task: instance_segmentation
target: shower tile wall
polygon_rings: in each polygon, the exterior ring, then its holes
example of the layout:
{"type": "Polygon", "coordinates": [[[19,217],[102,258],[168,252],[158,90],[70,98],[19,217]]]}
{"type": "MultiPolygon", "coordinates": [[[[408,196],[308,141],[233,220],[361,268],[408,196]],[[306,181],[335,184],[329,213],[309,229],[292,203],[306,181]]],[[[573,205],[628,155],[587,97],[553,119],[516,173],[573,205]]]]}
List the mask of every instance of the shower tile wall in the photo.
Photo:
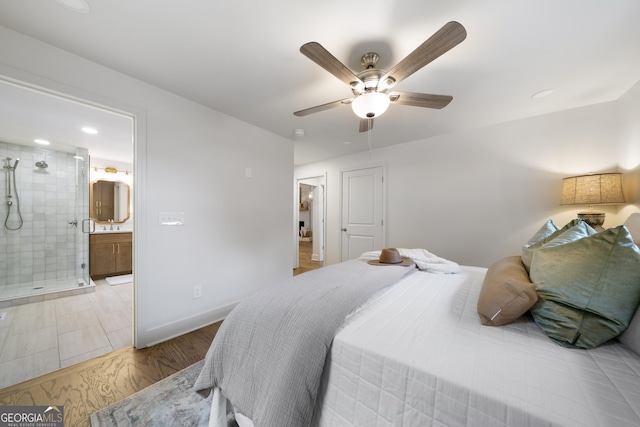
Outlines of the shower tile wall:
{"type": "MultiPolygon", "coordinates": [[[[4,225],[7,214],[7,169],[2,168],[3,198],[0,207],[0,218],[2,222],[0,226],[0,293],[7,287],[21,283],[56,279],[76,276],[76,229],[67,223],[76,218],[76,160],[72,154],[0,142],[0,158],[3,166],[7,164],[5,158],[20,159],[16,172],[17,191],[20,202],[20,209],[24,223],[21,229],[14,231],[8,230],[4,225]],[[48,165],[47,169],[36,168],[35,163],[44,159],[48,165]]],[[[8,223],[13,229],[17,224],[17,203],[15,195],[8,223]]]]}

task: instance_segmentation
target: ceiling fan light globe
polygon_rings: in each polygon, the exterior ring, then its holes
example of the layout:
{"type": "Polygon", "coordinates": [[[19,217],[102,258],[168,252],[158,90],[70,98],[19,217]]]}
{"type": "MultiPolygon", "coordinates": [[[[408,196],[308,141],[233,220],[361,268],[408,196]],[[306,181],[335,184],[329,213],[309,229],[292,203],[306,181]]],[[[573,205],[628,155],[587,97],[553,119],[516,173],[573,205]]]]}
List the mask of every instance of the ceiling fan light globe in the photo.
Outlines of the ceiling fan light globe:
{"type": "Polygon", "coordinates": [[[351,104],[354,112],[359,118],[367,119],[377,117],[383,114],[387,109],[390,103],[390,100],[388,96],[379,92],[367,92],[355,98],[351,104]]]}

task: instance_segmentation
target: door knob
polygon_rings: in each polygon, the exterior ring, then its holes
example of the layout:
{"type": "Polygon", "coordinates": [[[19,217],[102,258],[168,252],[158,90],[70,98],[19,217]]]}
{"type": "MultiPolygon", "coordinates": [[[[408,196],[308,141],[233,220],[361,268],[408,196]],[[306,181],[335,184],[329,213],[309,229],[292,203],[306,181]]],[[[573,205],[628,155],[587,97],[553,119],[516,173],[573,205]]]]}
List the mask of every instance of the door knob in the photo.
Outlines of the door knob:
{"type": "Polygon", "coordinates": [[[347,230],[347,228],[342,228],[341,230],[344,232],[348,231],[347,230]]]}

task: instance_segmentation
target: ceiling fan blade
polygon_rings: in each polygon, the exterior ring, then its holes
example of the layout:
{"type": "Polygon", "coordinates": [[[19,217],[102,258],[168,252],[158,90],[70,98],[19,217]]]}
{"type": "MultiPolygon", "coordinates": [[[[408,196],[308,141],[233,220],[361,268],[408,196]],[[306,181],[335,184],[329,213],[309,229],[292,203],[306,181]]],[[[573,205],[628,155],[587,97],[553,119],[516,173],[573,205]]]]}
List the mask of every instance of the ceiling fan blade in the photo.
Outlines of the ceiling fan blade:
{"type": "Polygon", "coordinates": [[[466,30],[462,25],[455,21],[451,21],[446,24],[390,70],[387,73],[379,82],[383,82],[390,77],[394,79],[396,84],[401,81],[451,49],[463,41],[466,37],[466,30]]]}
{"type": "Polygon", "coordinates": [[[360,119],[359,128],[359,132],[366,132],[373,128],[374,120],[373,118],[369,119],[360,119]]]}
{"type": "Polygon", "coordinates": [[[352,102],[352,98],[348,98],[339,100],[309,108],[302,110],[297,111],[293,113],[295,116],[302,117],[311,114],[326,110],[344,105],[348,105],[352,102]]]}
{"type": "Polygon", "coordinates": [[[321,45],[316,42],[309,42],[301,46],[300,52],[348,85],[355,83],[362,83],[360,79],[348,68],[337,59],[321,45]]]}
{"type": "Polygon", "coordinates": [[[389,94],[390,101],[396,104],[438,109],[444,108],[446,106],[452,101],[453,97],[451,96],[418,93],[404,92],[398,92],[394,91],[389,94]]]}

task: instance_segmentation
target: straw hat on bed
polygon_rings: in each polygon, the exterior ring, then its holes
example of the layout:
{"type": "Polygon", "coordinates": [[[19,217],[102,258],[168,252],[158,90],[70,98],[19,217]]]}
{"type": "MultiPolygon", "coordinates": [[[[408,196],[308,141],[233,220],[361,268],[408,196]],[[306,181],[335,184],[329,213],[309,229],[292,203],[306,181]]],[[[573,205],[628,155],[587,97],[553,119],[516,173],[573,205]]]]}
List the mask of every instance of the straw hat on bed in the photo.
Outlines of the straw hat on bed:
{"type": "Polygon", "coordinates": [[[379,266],[407,266],[414,265],[414,262],[410,259],[401,257],[399,251],[395,248],[386,248],[382,250],[380,256],[378,260],[372,260],[368,261],[369,264],[379,266]]]}

